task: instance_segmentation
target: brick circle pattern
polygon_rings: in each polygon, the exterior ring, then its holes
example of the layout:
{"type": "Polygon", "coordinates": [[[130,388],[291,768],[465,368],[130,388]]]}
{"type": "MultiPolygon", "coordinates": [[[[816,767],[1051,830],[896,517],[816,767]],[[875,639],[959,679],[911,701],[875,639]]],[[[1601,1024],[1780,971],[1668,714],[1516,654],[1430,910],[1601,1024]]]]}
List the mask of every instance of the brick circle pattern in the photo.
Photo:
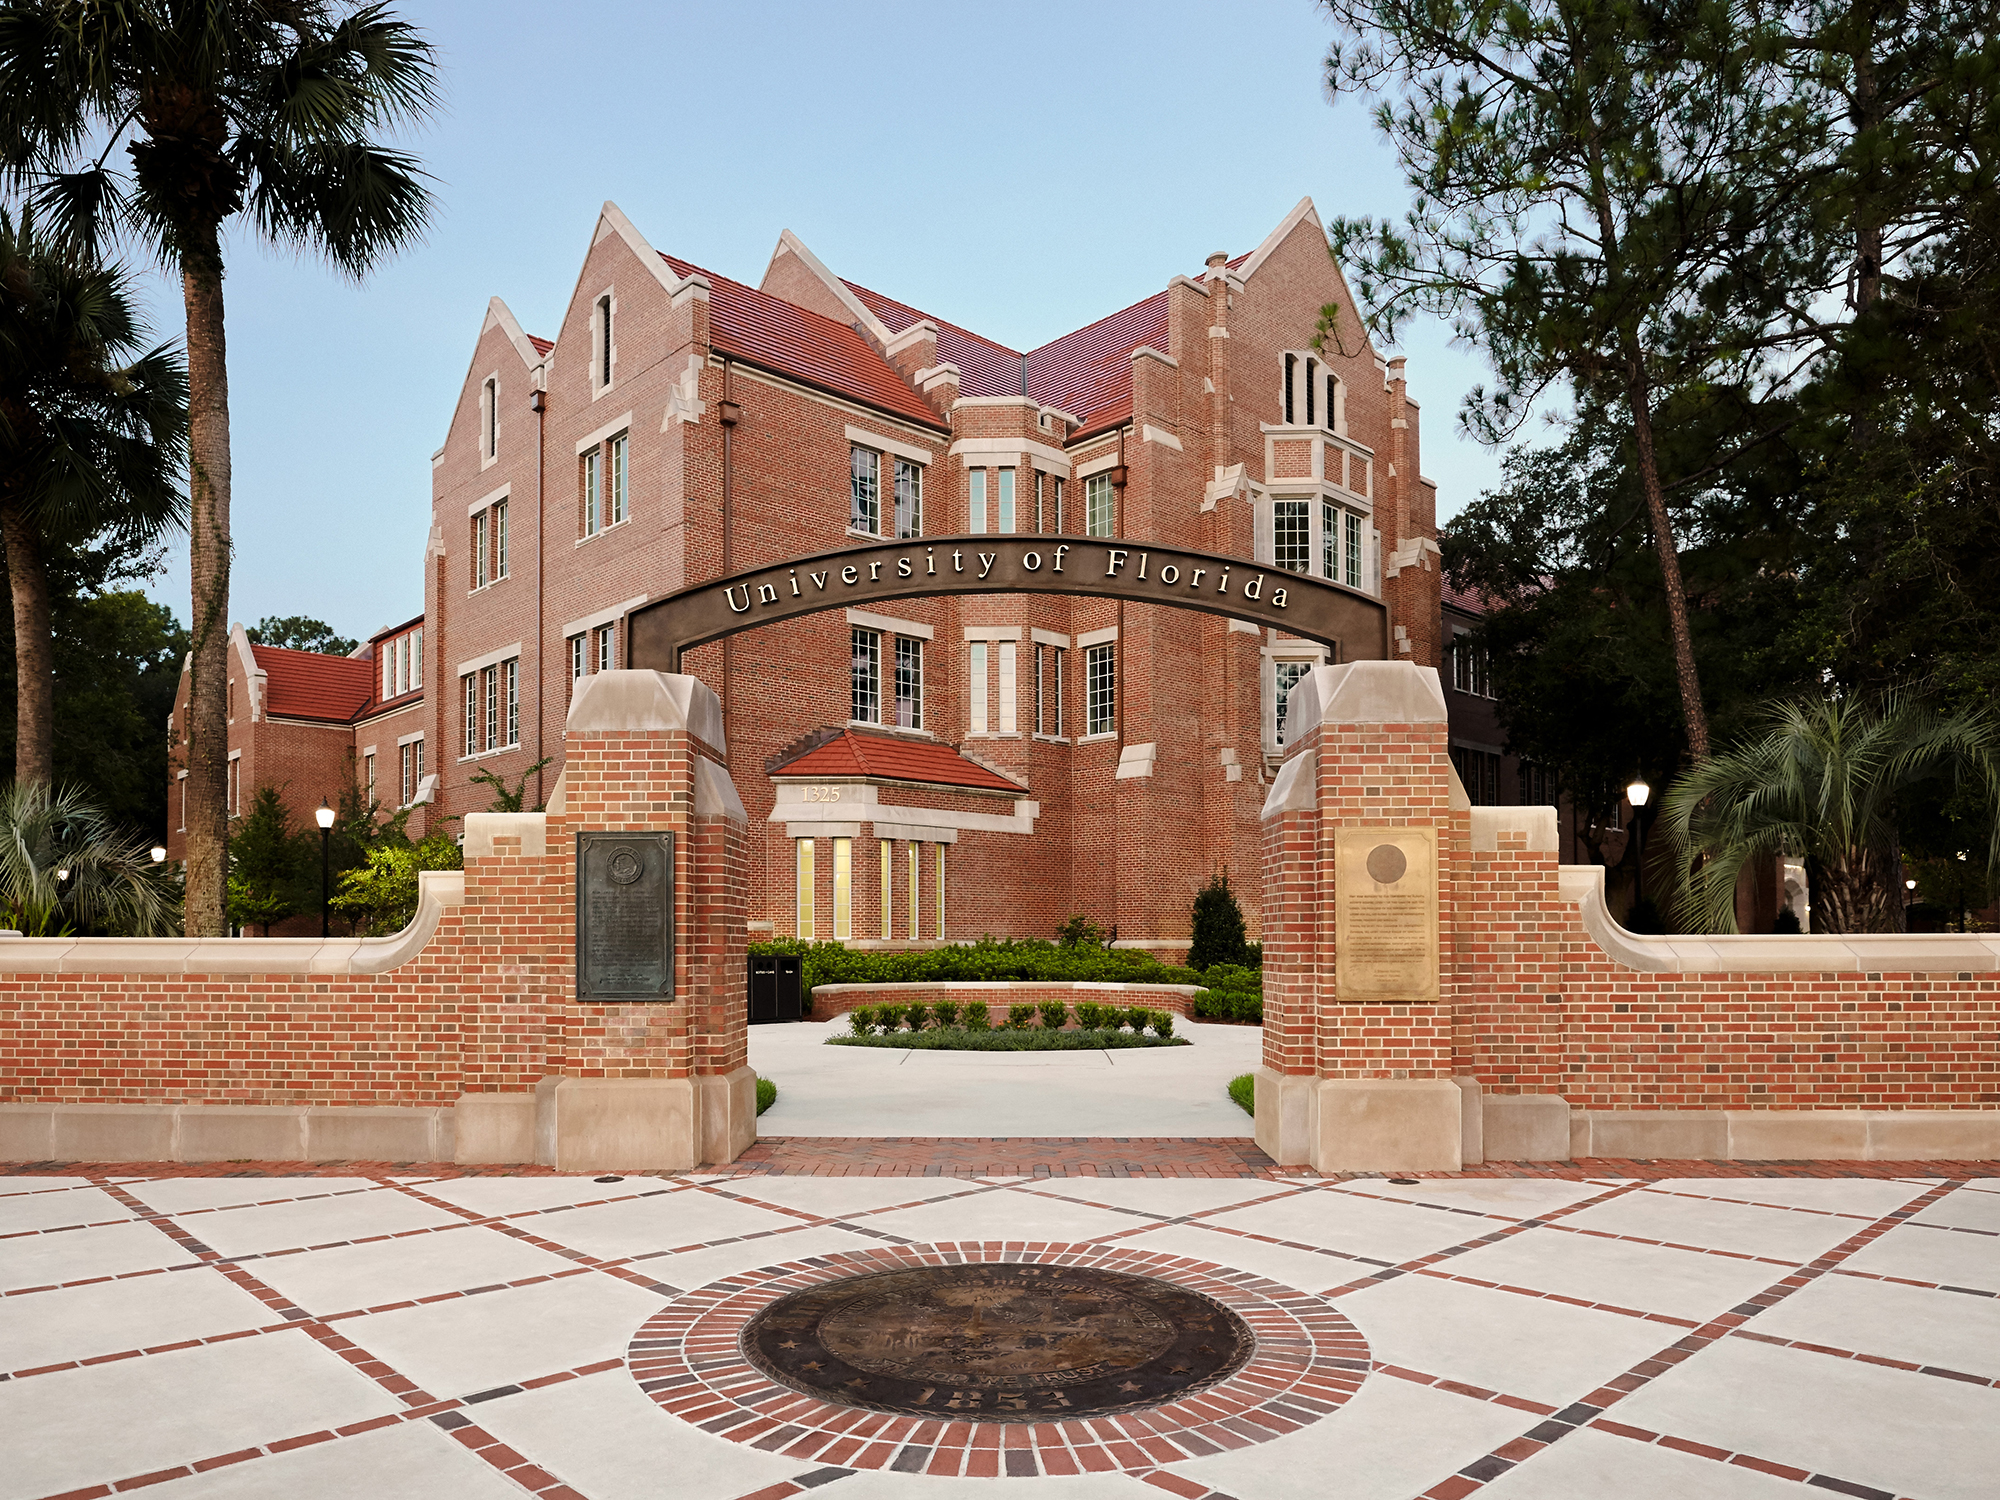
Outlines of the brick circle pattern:
{"type": "Polygon", "coordinates": [[[1224,1265],[1112,1244],[988,1241],[892,1246],[820,1256],[748,1271],[684,1293],[644,1324],[629,1345],[626,1366],[643,1391],[667,1413],[731,1441],[825,1466],[972,1477],[1022,1477],[1155,1469],[1160,1465],[1245,1447],[1289,1434],[1335,1411],[1358,1390],[1369,1369],[1369,1349],[1355,1325],[1322,1299],[1224,1265]],[[752,1364],[743,1351],[743,1332],[754,1317],[781,1298],[809,1287],[880,1272],[984,1263],[1035,1263],[1157,1277],[1220,1303],[1250,1327],[1256,1347],[1247,1364],[1212,1386],[1147,1409],[1079,1420],[1003,1422],[898,1415],[828,1402],[779,1385],[752,1364]]]}

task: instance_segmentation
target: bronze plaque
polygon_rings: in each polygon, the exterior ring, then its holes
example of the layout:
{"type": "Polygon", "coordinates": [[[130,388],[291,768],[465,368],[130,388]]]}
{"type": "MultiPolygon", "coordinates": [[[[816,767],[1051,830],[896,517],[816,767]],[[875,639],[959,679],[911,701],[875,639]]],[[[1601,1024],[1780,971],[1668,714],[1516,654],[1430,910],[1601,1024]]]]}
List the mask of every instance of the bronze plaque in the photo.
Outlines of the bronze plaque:
{"type": "Polygon", "coordinates": [[[1337,828],[1335,835],[1336,883],[1336,983],[1341,1001],[1434,1002],[1440,999],[1436,829],[1428,827],[1337,828]]]}
{"type": "Polygon", "coordinates": [[[741,1338],[745,1357],[780,1384],[843,1405],[917,1416],[1005,1422],[1058,1421],[1161,1405],[1225,1378],[1247,1362],[1255,1345],[1249,1329],[1233,1312],[1194,1291],[1157,1278],[1087,1268],[1003,1263],[919,1268],[864,1275],[808,1288],[779,1299],[750,1322],[741,1338]]]}
{"type": "Polygon", "coordinates": [[[583,831],[577,837],[576,993],[579,1000],[596,1002],[655,1001],[673,998],[674,921],[674,834],[583,831]]]}

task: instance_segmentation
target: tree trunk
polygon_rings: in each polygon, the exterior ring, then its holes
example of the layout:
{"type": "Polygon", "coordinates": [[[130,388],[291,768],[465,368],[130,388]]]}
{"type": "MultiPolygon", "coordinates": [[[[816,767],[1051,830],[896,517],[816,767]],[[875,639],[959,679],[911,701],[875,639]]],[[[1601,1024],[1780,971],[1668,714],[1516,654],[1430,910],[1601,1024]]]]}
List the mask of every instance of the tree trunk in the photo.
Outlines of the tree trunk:
{"type": "Polygon", "coordinates": [[[1627,391],[1632,418],[1639,475],[1663,575],[1676,673],[1691,756],[1697,764],[1710,756],[1709,729],[1693,652],[1687,605],[1674,534],[1658,472],[1650,418],[1650,390],[1641,355],[1629,349],[1627,391]]]}
{"type": "Polygon", "coordinates": [[[226,935],[227,826],[226,785],[228,747],[226,722],[231,476],[222,265],[217,234],[211,229],[205,247],[183,259],[183,273],[189,389],[190,489],[191,663],[188,700],[185,933],[190,937],[226,935]]]}
{"type": "Polygon", "coordinates": [[[49,583],[38,532],[13,504],[0,507],[0,535],[4,536],[12,601],[17,677],[17,736],[14,774],[17,784],[51,785],[53,778],[53,685],[54,667],[49,583]]]}
{"type": "Polygon", "coordinates": [[[1901,888],[1887,854],[1876,850],[1849,850],[1844,858],[1826,864],[1813,895],[1813,931],[1849,934],[1899,932],[1901,888]]]}

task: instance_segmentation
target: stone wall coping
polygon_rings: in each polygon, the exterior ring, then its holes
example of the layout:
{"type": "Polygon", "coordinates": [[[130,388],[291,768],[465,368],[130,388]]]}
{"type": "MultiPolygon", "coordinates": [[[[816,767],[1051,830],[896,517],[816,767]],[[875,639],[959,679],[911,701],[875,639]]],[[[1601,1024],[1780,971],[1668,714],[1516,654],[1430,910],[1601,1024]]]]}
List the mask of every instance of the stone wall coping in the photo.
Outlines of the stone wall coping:
{"type": "Polygon", "coordinates": [[[398,933],[375,938],[0,938],[0,975],[23,973],[49,974],[309,975],[382,974],[412,960],[429,944],[444,913],[464,903],[464,871],[420,871],[418,908],[412,922],[398,933]]]}
{"type": "Polygon", "coordinates": [[[589,674],[578,680],[565,727],[566,733],[684,731],[726,755],[720,700],[712,690],[691,675],[620,669],[589,674]]]}
{"type": "Polygon", "coordinates": [[[1321,725],[1407,725],[1447,723],[1447,710],[1437,670],[1401,661],[1359,661],[1335,666],[1315,666],[1296,682],[1287,700],[1286,729],[1288,738],[1301,738],[1321,725]]]}
{"type": "Polygon", "coordinates": [[[1203,992],[1204,986],[1172,983],[1039,980],[999,981],[969,981],[940,979],[923,981],[823,984],[814,987],[813,994],[831,996],[862,992],[946,989],[952,990],[1005,991],[1031,988],[1085,991],[1145,991],[1178,993],[1191,996],[1203,992]]]}
{"type": "Polygon", "coordinates": [[[1968,934],[1741,935],[1656,935],[1631,933],[1612,919],[1606,899],[1602,866],[1565,866],[1558,869],[1560,899],[1578,907],[1585,930],[1609,958],[1631,970],[1693,974],[1756,973],[1843,973],[1948,974],[2000,971],[2000,939],[1968,934]]]}

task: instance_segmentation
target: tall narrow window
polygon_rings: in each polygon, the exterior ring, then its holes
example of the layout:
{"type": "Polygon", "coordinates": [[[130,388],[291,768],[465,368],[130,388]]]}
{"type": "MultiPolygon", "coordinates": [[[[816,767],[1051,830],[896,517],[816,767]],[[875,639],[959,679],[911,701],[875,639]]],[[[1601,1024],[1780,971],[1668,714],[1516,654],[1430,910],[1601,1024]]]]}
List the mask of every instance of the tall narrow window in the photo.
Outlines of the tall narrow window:
{"type": "Polygon", "coordinates": [[[582,456],[581,473],[581,532],[586,537],[597,535],[600,529],[600,492],[602,469],[602,449],[593,447],[582,456]]]}
{"type": "Polygon", "coordinates": [[[607,509],[609,526],[619,524],[627,519],[629,511],[629,434],[620,434],[609,442],[609,460],[607,509]]]}
{"type": "Polygon", "coordinates": [[[1114,489],[1109,474],[1091,475],[1086,481],[1087,535],[1103,537],[1113,537],[1115,521],[1114,489]]]}
{"type": "Polygon", "coordinates": [[[1048,734],[1045,691],[1046,656],[1049,648],[1043,643],[1037,641],[1034,646],[1034,709],[1035,735],[1048,734]]]}
{"type": "Polygon", "coordinates": [[[974,642],[969,645],[968,702],[968,732],[974,734],[986,734],[988,723],[988,696],[987,643],[974,642]]]}
{"type": "Polygon", "coordinates": [[[410,670],[408,686],[412,691],[423,687],[423,631],[420,626],[405,638],[409,642],[410,652],[410,670]]]}
{"type": "Polygon", "coordinates": [[[879,632],[855,628],[851,632],[851,720],[867,723],[881,723],[881,637],[879,632]]]}
{"type": "Polygon", "coordinates": [[[833,935],[836,940],[852,939],[852,838],[833,838],[832,896],[833,908],[833,935]]]}
{"type": "Polygon", "coordinates": [[[1065,528],[1064,501],[1065,481],[1058,477],[1053,480],[1054,492],[1054,529],[1057,534],[1062,534],[1065,528]]]}
{"type": "Polygon", "coordinates": [[[424,775],[425,739],[421,736],[411,742],[410,747],[413,776],[410,797],[414,799],[424,775]]]}
{"type": "Polygon", "coordinates": [[[385,701],[396,696],[395,673],[395,641],[386,641],[377,647],[381,657],[381,697],[385,701]]]}
{"type": "Polygon", "coordinates": [[[519,661],[517,657],[503,664],[504,685],[505,721],[506,730],[505,743],[512,746],[520,744],[520,724],[519,661]]]}
{"type": "Polygon", "coordinates": [[[973,534],[987,532],[986,470],[975,468],[968,472],[969,499],[968,508],[968,531],[973,534]]]}
{"type": "Polygon", "coordinates": [[[608,624],[598,628],[595,633],[595,672],[605,672],[613,669],[613,647],[615,626],[608,624]]]}
{"type": "Polygon", "coordinates": [[[569,638],[569,670],[573,694],[575,682],[585,675],[587,667],[586,640],[582,634],[569,638]]]}
{"type": "Polygon", "coordinates": [[[879,929],[881,939],[890,941],[894,937],[892,913],[893,909],[893,843],[887,839],[878,841],[879,929]]]}
{"type": "Polygon", "coordinates": [[[922,504],[923,466],[899,458],[895,465],[895,519],[896,535],[900,540],[920,537],[923,531],[922,504]]]}
{"type": "Polygon", "coordinates": [[[598,321],[598,346],[595,352],[594,369],[595,383],[601,388],[610,386],[612,378],[613,348],[613,304],[611,295],[607,294],[598,299],[597,307],[598,321]]]}
{"type": "Polygon", "coordinates": [[[408,806],[414,799],[419,774],[417,768],[417,754],[422,741],[415,741],[399,746],[400,799],[399,806],[408,806]]]}
{"type": "Polygon", "coordinates": [[[923,729],[923,644],[922,639],[898,636],[895,642],[895,723],[902,728],[923,729]]]}
{"type": "Polygon", "coordinates": [[[1273,663],[1274,701],[1274,743],[1281,748],[1286,742],[1286,718],[1289,695],[1293,688],[1311,669],[1312,663],[1308,661],[1288,661],[1280,660],[1273,663]]]}
{"type": "Polygon", "coordinates": [[[1340,548],[1339,510],[1330,502],[1321,501],[1321,567],[1322,575],[1329,580],[1338,581],[1340,576],[1339,564],[1340,548]]]}
{"type": "Polygon", "coordinates": [[[1294,385],[1296,361],[1296,355],[1288,353],[1284,356],[1282,401],[1284,425],[1294,425],[1294,385]]]}
{"type": "Polygon", "coordinates": [[[489,459],[497,456],[497,423],[498,383],[496,377],[487,379],[482,386],[481,405],[481,443],[482,457],[489,459]]]}
{"type": "Polygon", "coordinates": [[[1000,733],[1017,733],[1017,643],[1012,641],[997,642],[998,654],[998,726],[1000,733]]]}
{"type": "Polygon", "coordinates": [[[851,496],[849,529],[872,535],[880,535],[880,456],[872,450],[856,446],[850,450],[850,488],[851,496]]]}
{"type": "Polygon", "coordinates": [[[1358,514],[1345,513],[1346,546],[1345,551],[1345,582],[1349,587],[1362,588],[1362,519],[1358,514]]]}
{"type": "Polygon", "coordinates": [[[462,678],[463,696],[463,754],[469,757],[478,753],[479,745],[478,727],[479,709],[477,678],[475,673],[467,673],[462,678]]]}
{"type": "Polygon", "coordinates": [[[946,845],[939,843],[933,846],[936,852],[934,863],[936,938],[943,941],[945,935],[946,913],[946,845]]]}
{"type": "Polygon", "coordinates": [[[920,843],[912,841],[907,844],[908,882],[908,935],[912,942],[921,938],[920,922],[922,910],[921,891],[920,843]]]}
{"type": "Polygon", "coordinates": [[[1034,529],[1037,534],[1044,534],[1046,517],[1045,509],[1047,476],[1038,469],[1035,473],[1035,520],[1034,529]]]}
{"type": "Polygon", "coordinates": [[[240,812],[240,759],[232,758],[227,762],[227,811],[229,816],[237,816],[240,812]]]}
{"type": "Polygon", "coordinates": [[[1302,573],[1310,572],[1310,526],[1308,502],[1279,500],[1273,503],[1274,529],[1274,563],[1276,567],[1302,573]]]}
{"type": "Polygon", "coordinates": [[[1016,531],[1015,484],[1017,471],[1011,468],[998,470],[998,518],[997,531],[1001,533],[1012,533],[1016,531]]]}
{"type": "Polygon", "coordinates": [[[1109,643],[1086,648],[1086,733],[1092,735],[1115,732],[1115,696],[1115,646],[1109,643]]]}
{"type": "Polygon", "coordinates": [[[376,796],[376,756],[372,753],[364,755],[364,774],[365,794],[368,804],[372,809],[376,796]]]}
{"type": "Polygon", "coordinates": [[[495,580],[509,576],[508,537],[508,503],[500,500],[491,507],[491,548],[492,562],[491,575],[495,580]]]}
{"type": "Polygon", "coordinates": [[[1064,719],[1064,705],[1066,690],[1066,648],[1054,647],[1053,652],[1052,688],[1053,698],[1053,727],[1051,733],[1059,738],[1065,734],[1064,719]]]}
{"type": "Polygon", "coordinates": [[[796,869],[796,917],[795,936],[809,941],[816,938],[814,839],[797,840],[796,869]]]}
{"type": "Polygon", "coordinates": [[[1309,357],[1304,361],[1305,382],[1305,400],[1304,423],[1309,426],[1316,425],[1315,414],[1316,361],[1309,357]]]}
{"type": "Polygon", "coordinates": [[[484,706],[484,724],[483,745],[486,750],[492,750],[498,747],[499,721],[499,673],[497,668],[490,667],[483,670],[484,706]]]}
{"type": "Polygon", "coordinates": [[[482,510],[471,519],[471,570],[470,587],[476,591],[488,582],[489,511],[482,510]]]}

